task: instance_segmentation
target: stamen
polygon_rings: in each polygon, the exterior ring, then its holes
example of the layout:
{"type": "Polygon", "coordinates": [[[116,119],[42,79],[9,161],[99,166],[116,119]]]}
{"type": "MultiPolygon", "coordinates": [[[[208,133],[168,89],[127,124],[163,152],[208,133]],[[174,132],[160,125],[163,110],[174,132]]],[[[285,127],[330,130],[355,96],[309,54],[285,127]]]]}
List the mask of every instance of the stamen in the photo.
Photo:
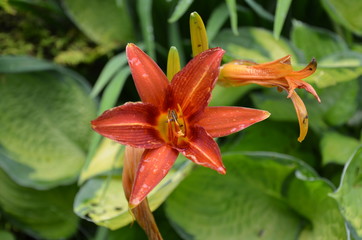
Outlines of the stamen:
{"type": "MultiPolygon", "coordinates": [[[[182,113],[182,110],[181,112],[180,119],[179,117],[176,111],[177,110],[170,109],[172,110],[168,110],[168,117],[169,135],[170,139],[173,139],[174,137],[178,138],[179,137],[184,137],[186,134],[186,130],[184,121],[182,113]]],[[[181,109],[179,105],[178,104],[179,110],[181,109]]]]}

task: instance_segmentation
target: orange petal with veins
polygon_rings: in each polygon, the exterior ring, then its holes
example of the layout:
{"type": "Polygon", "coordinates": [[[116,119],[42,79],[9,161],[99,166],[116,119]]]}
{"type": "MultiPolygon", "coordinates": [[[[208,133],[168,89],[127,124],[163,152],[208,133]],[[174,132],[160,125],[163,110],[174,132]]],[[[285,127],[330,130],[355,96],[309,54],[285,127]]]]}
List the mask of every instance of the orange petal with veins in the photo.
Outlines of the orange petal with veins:
{"type": "Polygon", "coordinates": [[[158,107],[163,106],[164,101],[167,91],[169,84],[167,78],[163,72],[159,67],[150,57],[134,44],[128,44],[126,49],[127,57],[128,61],[135,84],[140,97],[143,103],[150,103],[158,107]]]}
{"type": "Polygon", "coordinates": [[[270,116],[270,113],[266,111],[248,108],[238,107],[207,107],[204,112],[201,119],[197,122],[195,124],[200,126],[204,128],[210,136],[214,138],[219,137],[226,136],[244,129],[255,123],[259,122],[265,119],[270,116]]]}
{"type": "Polygon", "coordinates": [[[138,102],[139,103],[127,103],[121,106],[113,108],[104,112],[101,116],[91,122],[93,130],[106,137],[116,141],[122,144],[143,148],[157,148],[165,144],[164,140],[160,137],[159,132],[156,128],[157,123],[157,119],[160,114],[158,108],[157,108],[151,104],[142,103],[138,102]]]}

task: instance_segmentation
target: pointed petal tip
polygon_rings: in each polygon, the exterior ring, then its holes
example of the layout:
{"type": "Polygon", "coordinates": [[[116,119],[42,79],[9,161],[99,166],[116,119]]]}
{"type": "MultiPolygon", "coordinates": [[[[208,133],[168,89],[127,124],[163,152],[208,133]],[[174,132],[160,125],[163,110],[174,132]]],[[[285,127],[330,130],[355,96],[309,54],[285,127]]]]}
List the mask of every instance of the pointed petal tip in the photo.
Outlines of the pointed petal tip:
{"type": "Polygon", "coordinates": [[[218,173],[222,174],[223,175],[227,174],[226,173],[226,168],[224,166],[220,166],[222,167],[219,167],[216,169],[218,173]]]}
{"type": "Polygon", "coordinates": [[[127,43],[126,48],[132,47],[136,47],[134,46],[138,47],[133,43],[127,43]]]}
{"type": "Polygon", "coordinates": [[[270,112],[266,111],[263,110],[264,116],[263,120],[269,117],[271,114],[270,112]]]}

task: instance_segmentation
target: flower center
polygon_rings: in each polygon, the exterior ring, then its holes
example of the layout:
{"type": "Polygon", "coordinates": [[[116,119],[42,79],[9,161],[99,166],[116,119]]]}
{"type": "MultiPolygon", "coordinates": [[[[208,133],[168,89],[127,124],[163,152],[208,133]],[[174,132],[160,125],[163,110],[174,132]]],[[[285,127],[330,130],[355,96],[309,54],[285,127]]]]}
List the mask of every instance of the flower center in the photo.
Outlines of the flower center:
{"type": "Polygon", "coordinates": [[[186,126],[186,122],[183,115],[180,105],[177,105],[178,109],[177,110],[173,109],[168,109],[167,114],[168,115],[164,114],[160,116],[158,127],[162,136],[165,140],[167,142],[173,145],[178,145],[186,136],[187,129],[186,126]]]}

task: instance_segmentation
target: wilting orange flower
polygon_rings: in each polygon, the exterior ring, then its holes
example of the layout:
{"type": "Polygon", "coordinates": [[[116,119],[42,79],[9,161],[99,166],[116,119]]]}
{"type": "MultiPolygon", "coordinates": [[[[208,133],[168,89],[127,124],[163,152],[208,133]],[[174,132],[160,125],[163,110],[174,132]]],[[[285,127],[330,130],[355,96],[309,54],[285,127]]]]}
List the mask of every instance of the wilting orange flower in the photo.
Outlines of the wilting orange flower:
{"type": "Polygon", "coordinates": [[[226,170],[222,162],[219,148],[213,137],[225,136],[243,129],[268,117],[269,113],[265,111],[238,107],[207,107],[213,89],[219,74],[219,65],[224,52],[221,48],[213,48],[201,53],[194,58],[179,72],[175,75],[170,84],[165,75],[153,60],[134,44],[128,44],[126,51],[129,64],[136,87],[142,102],[130,102],[106,111],[99,117],[91,122],[93,129],[102,135],[123,144],[134,147],[146,149],[143,154],[139,164],[129,201],[131,207],[138,205],[146,196],[164,177],[172,166],[180,152],[188,158],[198,164],[215,170],[224,175],[226,170]]]}
{"type": "Polygon", "coordinates": [[[308,118],[307,111],[303,102],[294,90],[297,88],[302,88],[309,92],[320,102],[320,99],[313,87],[309,84],[302,80],[315,72],[317,67],[317,61],[314,59],[303,69],[299,71],[293,71],[290,60],[291,56],[289,55],[271,62],[260,64],[248,61],[243,61],[239,60],[233,61],[222,66],[220,70],[219,81],[222,84],[228,86],[241,86],[254,83],[266,87],[277,87],[279,91],[286,90],[288,93],[288,98],[292,99],[294,106],[296,110],[300,127],[300,134],[298,141],[303,141],[307,133],[308,127],[308,118]]]}

